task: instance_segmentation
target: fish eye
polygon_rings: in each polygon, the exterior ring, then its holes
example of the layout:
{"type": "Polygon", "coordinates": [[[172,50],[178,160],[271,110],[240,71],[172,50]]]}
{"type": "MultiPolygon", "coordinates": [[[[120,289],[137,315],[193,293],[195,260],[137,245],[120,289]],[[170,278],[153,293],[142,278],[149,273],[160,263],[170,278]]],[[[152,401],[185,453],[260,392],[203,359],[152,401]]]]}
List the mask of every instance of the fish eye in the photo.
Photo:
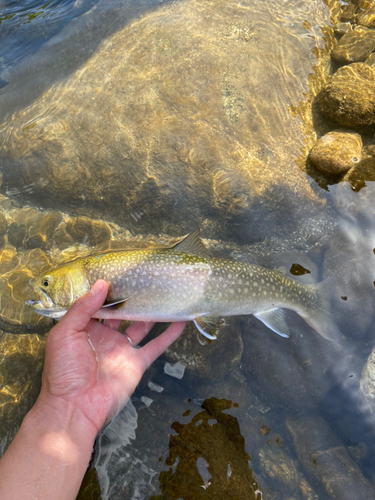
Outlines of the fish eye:
{"type": "Polygon", "coordinates": [[[47,287],[49,284],[49,280],[48,279],[44,279],[42,283],[43,283],[43,286],[47,287]]]}

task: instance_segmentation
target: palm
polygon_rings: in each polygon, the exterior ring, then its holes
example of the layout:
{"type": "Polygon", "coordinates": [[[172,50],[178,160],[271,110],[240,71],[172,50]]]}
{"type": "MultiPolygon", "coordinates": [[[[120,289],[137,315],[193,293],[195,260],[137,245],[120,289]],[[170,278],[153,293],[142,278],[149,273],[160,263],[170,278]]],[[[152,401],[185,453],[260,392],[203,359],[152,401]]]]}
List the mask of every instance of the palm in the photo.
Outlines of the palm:
{"type": "MultiPolygon", "coordinates": [[[[85,304],[77,302],[60,322],[50,332],[47,343],[45,367],[43,375],[43,386],[52,398],[63,399],[67,404],[74,403],[95,426],[99,431],[105,422],[114,417],[126,403],[134,391],[146,368],[177,338],[184,328],[184,323],[173,323],[164,334],[153,340],[140,349],[135,349],[125,336],[116,331],[119,322],[113,322],[109,327],[90,317],[102,304],[106,296],[106,286],[104,291],[91,309],[85,304]]],[[[133,325],[126,331],[135,343],[138,343],[147,335],[153,324],[140,322],[133,325]]],[[[92,297],[88,297],[92,301],[96,300],[92,297]]]]}

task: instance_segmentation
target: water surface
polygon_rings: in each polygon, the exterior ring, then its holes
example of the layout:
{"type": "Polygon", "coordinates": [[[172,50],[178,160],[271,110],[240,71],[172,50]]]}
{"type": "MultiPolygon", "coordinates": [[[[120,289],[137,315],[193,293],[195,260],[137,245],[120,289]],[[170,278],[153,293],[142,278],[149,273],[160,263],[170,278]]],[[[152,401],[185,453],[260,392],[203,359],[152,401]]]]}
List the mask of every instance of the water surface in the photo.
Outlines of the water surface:
{"type": "Polygon", "coordinates": [[[150,244],[167,244],[200,226],[205,243],[214,254],[283,270],[303,283],[316,283],[332,276],[334,285],[331,300],[333,319],[342,333],[340,345],[326,341],[293,312],[286,315],[292,332],[290,339],[280,338],[252,316],[229,319],[217,342],[204,343],[191,323],[177,343],[147,371],[132,400],[96,440],[94,456],[78,498],[128,499],[326,499],[373,498],[374,416],[358,394],[361,372],[372,349],[374,294],[373,182],[355,192],[347,182],[323,189],[305,170],[308,147],[316,138],[312,103],[331,72],[330,54],[334,41],[329,9],[321,0],[283,2],[247,0],[202,2],[194,1],[102,1],[36,3],[2,2],[1,11],[0,163],[2,178],[0,201],[0,405],[0,451],[6,449],[39,391],[46,335],[52,324],[27,308],[23,302],[31,297],[30,278],[56,264],[94,252],[150,244]]]}

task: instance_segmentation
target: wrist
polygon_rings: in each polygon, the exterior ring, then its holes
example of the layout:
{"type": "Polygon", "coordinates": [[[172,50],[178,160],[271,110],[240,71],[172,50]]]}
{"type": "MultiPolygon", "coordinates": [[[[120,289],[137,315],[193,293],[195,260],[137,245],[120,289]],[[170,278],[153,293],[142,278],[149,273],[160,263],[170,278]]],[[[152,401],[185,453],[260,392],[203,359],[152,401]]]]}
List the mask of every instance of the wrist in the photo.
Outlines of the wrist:
{"type": "Polygon", "coordinates": [[[97,434],[97,430],[95,426],[82,412],[74,402],[69,401],[49,395],[42,389],[35,404],[26,416],[24,420],[23,425],[33,432],[38,434],[46,449],[51,446],[63,457],[65,453],[78,460],[85,460],[86,455],[90,459],[93,443],[97,434]]]}
{"type": "Polygon", "coordinates": [[[43,389],[34,406],[25,417],[15,438],[2,458],[0,465],[0,496],[2,500],[12,500],[20,498],[27,500],[39,499],[71,500],[76,498],[83,477],[88,467],[96,434],[96,427],[82,413],[76,405],[55,398],[47,397],[43,389]]]}

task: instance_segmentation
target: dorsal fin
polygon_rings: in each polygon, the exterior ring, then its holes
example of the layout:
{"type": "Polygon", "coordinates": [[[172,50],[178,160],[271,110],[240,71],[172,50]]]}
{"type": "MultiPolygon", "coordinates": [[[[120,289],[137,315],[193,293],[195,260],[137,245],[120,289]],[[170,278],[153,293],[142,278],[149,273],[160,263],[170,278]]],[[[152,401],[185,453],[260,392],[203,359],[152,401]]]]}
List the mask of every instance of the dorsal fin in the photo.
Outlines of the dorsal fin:
{"type": "Polygon", "coordinates": [[[180,252],[183,252],[199,256],[204,256],[208,255],[208,251],[201,240],[200,235],[200,229],[198,229],[187,236],[171,247],[172,250],[180,252]]]}

